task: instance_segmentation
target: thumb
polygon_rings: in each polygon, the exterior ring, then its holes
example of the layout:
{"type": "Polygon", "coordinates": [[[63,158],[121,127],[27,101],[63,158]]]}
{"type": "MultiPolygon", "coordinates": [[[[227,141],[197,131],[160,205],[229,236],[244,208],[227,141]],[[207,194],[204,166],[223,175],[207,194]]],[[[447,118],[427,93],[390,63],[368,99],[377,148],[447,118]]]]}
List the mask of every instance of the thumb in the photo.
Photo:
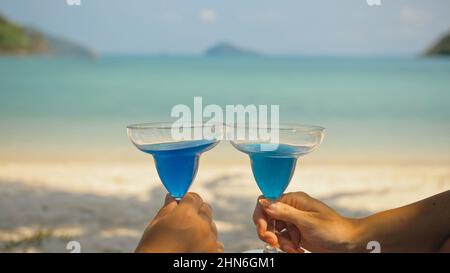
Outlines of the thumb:
{"type": "Polygon", "coordinates": [[[265,199],[260,199],[259,202],[263,207],[265,212],[271,217],[275,219],[284,221],[298,226],[302,223],[304,219],[302,211],[298,210],[295,208],[281,202],[271,202],[265,199]]]}
{"type": "Polygon", "coordinates": [[[155,219],[161,218],[162,217],[168,214],[172,211],[177,207],[177,203],[175,199],[168,194],[167,194],[165,198],[164,204],[155,217],[155,219]]]}

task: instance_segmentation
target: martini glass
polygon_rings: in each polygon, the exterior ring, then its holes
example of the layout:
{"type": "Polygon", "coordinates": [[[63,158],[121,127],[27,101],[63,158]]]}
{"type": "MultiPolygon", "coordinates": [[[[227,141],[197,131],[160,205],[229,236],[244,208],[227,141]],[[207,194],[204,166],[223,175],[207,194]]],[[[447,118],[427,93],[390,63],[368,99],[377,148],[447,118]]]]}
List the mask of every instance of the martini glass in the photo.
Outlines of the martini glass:
{"type": "Polygon", "coordinates": [[[153,156],[158,174],[164,186],[170,194],[177,202],[181,200],[188,190],[192,183],[196,175],[199,164],[199,159],[201,154],[211,149],[218,144],[222,133],[222,129],[220,125],[201,122],[197,123],[182,124],[183,130],[187,130],[188,133],[185,138],[174,137],[174,133],[171,122],[157,122],[153,123],[148,123],[131,125],[127,126],[128,136],[136,147],[140,150],[153,156]],[[202,132],[193,136],[189,132],[194,132],[202,132]],[[204,137],[204,132],[208,132],[208,137],[204,137]]]}
{"type": "MultiPolygon", "coordinates": [[[[260,190],[265,198],[275,201],[282,195],[289,184],[296,168],[298,158],[315,150],[321,143],[324,137],[324,127],[294,124],[281,124],[275,128],[263,127],[256,125],[239,125],[231,126],[231,132],[242,130],[246,131],[244,138],[238,138],[228,135],[233,146],[240,151],[247,154],[250,158],[253,175],[260,190]],[[270,143],[269,141],[258,138],[261,129],[266,130],[278,130],[279,141],[276,143],[270,143]],[[257,137],[250,138],[252,135],[257,137]]],[[[263,250],[252,250],[247,252],[275,253],[279,251],[268,244],[266,244],[263,250]]],[[[273,232],[275,233],[276,222],[272,219],[273,232]]]]}

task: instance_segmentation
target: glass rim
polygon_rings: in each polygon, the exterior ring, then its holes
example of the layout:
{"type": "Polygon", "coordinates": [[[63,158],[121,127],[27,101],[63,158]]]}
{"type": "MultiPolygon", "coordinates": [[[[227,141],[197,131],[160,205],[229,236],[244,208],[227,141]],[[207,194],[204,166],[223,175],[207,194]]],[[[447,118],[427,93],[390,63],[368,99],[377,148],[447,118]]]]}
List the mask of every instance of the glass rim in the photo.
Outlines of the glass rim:
{"type": "MultiPolygon", "coordinates": [[[[132,129],[130,130],[137,129],[172,129],[172,125],[177,121],[158,121],[156,122],[150,122],[131,124],[126,126],[127,129],[132,129]]],[[[204,120],[200,122],[182,122],[183,126],[185,123],[188,127],[192,128],[203,127],[208,120],[204,120]]],[[[215,125],[219,125],[219,124],[223,126],[223,123],[217,123],[219,122],[212,124],[215,125]]]]}
{"type": "MultiPolygon", "coordinates": [[[[320,126],[297,123],[291,123],[287,122],[289,123],[279,123],[279,127],[273,127],[279,130],[294,130],[292,129],[303,131],[319,131],[323,132],[327,128],[320,126]]],[[[271,129],[272,128],[271,124],[270,126],[260,126],[259,124],[251,123],[252,124],[244,123],[240,123],[236,124],[224,124],[224,126],[228,127],[237,128],[235,127],[242,128],[256,128],[254,129],[263,128],[267,128],[271,129]]]]}
{"type": "MultiPolygon", "coordinates": [[[[131,130],[138,129],[143,129],[141,130],[150,129],[172,129],[172,125],[177,121],[155,121],[157,122],[152,122],[138,123],[127,125],[126,128],[131,130]]],[[[311,132],[314,131],[318,131],[325,132],[325,127],[313,125],[297,123],[280,123],[278,127],[273,127],[279,130],[295,130],[311,132]]],[[[220,125],[224,127],[239,128],[256,128],[254,129],[262,128],[272,128],[272,125],[266,126],[260,126],[259,124],[251,123],[241,123],[231,124],[220,122],[213,122],[213,125],[220,125]]],[[[186,124],[187,127],[194,128],[206,126],[205,125],[206,122],[210,122],[210,120],[204,120],[200,122],[182,122],[182,124],[186,124]]]]}

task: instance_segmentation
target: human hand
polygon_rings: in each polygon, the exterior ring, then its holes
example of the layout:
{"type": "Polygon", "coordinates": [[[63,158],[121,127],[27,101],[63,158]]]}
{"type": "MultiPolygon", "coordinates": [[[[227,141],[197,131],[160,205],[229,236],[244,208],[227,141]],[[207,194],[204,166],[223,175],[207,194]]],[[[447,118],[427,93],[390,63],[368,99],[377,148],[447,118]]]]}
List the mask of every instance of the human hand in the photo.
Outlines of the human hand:
{"type": "Polygon", "coordinates": [[[215,224],[212,219],[212,209],[208,204],[203,202],[202,198],[197,193],[187,193],[182,200],[178,203],[167,194],[164,205],[147,227],[135,251],[138,252],[223,252],[224,248],[223,244],[217,241],[217,229],[215,224]]]}
{"type": "Polygon", "coordinates": [[[358,224],[358,220],[343,217],[322,202],[311,197],[303,192],[285,193],[276,203],[259,196],[253,216],[253,219],[256,226],[259,238],[272,246],[280,248],[286,252],[303,252],[300,247],[313,252],[345,252],[354,250],[356,246],[355,240],[358,224]],[[276,219],[276,227],[274,228],[270,219],[276,219]]]}

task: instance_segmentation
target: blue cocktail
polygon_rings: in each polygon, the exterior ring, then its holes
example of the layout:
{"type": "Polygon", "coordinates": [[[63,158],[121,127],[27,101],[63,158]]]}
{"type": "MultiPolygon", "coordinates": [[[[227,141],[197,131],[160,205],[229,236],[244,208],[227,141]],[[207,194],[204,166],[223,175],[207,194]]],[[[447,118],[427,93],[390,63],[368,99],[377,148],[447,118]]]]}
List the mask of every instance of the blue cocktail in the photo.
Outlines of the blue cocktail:
{"type": "Polygon", "coordinates": [[[287,187],[295,171],[297,159],[300,155],[308,153],[310,149],[309,147],[296,146],[284,144],[279,144],[275,150],[267,151],[261,147],[262,144],[255,143],[241,144],[232,144],[239,150],[249,155],[251,163],[253,174],[259,188],[265,197],[271,199],[278,199],[287,187]]]}
{"type": "Polygon", "coordinates": [[[194,131],[202,132],[201,136],[194,137],[189,134],[183,139],[179,139],[171,134],[178,132],[172,130],[172,123],[152,123],[132,125],[127,127],[129,137],[137,148],[144,152],[152,155],[154,159],[158,174],[163,184],[171,196],[177,200],[179,200],[185,195],[192,183],[196,175],[199,163],[199,159],[201,154],[211,149],[218,144],[222,132],[221,128],[214,128],[219,125],[215,124],[206,125],[202,123],[190,124],[182,128],[189,132],[194,131]],[[212,132],[207,137],[203,138],[203,131],[212,132]]]}
{"type": "Polygon", "coordinates": [[[163,184],[174,199],[180,200],[188,190],[197,173],[200,155],[205,152],[211,149],[219,142],[215,140],[193,140],[191,141],[185,141],[164,143],[144,145],[135,145],[142,151],[153,155],[158,174],[163,184]]]}

